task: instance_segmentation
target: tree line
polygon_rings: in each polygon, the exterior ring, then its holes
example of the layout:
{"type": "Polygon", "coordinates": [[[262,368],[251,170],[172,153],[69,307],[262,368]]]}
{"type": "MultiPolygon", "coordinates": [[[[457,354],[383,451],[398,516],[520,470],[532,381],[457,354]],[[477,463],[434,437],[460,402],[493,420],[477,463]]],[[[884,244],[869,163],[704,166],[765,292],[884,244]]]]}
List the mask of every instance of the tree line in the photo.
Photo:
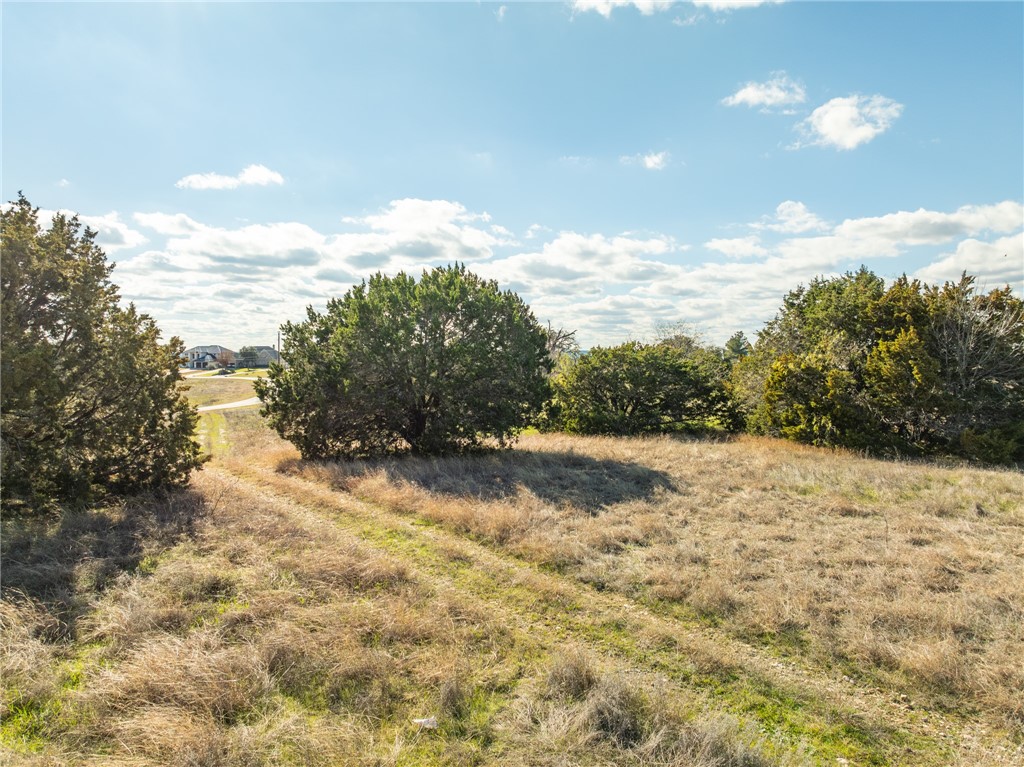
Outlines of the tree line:
{"type": "MultiPolygon", "coordinates": [[[[832,278],[818,278],[790,292],[752,345],[740,332],[719,348],[684,332],[666,332],[659,341],[579,350],[573,331],[541,326],[521,297],[456,265],[425,271],[421,277],[376,274],[300,322],[284,324],[282,357],[255,386],[270,426],[297,446],[304,458],[359,458],[403,453],[438,454],[509,445],[523,428],[612,435],[753,432],[817,445],[846,447],[884,455],[952,455],[990,463],[1024,464],[1024,305],[1008,287],[981,292],[969,274],[939,287],[902,277],[889,284],[866,269],[832,278]]],[[[37,210],[22,196],[0,213],[0,291],[2,298],[0,397],[0,490],[5,506],[91,500],[112,494],[185,483],[202,461],[194,433],[198,416],[178,385],[183,344],[176,337],[162,343],[156,322],[130,305],[122,308],[106,256],[77,218],[56,214],[44,231],[37,210]]]]}
{"type": "Polygon", "coordinates": [[[283,326],[284,356],[290,367],[272,366],[267,380],[256,383],[271,425],[310,458],[354,458],[403,452],[434,453],[466,451],[492,440],[503,446],[524,426],[582,434],[729,433],[749,431],[821,446],[845,447],[882,455],[948,455],[1001,464],[1024,463],[1024,309],[1009,287],[979,293],[971,276],[936,287],[903,276],[889,285],[865,268],[834,278],[819,278],[790,292],[753,345],[739,332],[721,347],[705,344],[691,334],[673,331],[655,343],[632,342],[580,352],[572,332],[540,326],[520,298],[456,265],[425,272],[419,283],[407,275],[377,275],[332,302],[324,315],[310,310],[307,322],[283,326]]]}

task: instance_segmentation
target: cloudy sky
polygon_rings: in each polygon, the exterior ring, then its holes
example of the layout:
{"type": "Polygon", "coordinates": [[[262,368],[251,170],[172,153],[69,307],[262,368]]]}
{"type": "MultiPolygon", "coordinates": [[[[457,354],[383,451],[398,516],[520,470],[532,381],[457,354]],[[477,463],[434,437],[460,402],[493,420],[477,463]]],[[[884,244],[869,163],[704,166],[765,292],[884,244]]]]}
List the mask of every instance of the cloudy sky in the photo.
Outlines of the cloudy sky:
{"type": "Polygon", "coordinates": [[[540,320],[576,330],[583,346],[652,338],[659,326],[684,322],[718,343],[739,329],[752,336],[775,313],[785,292],[815,277],[867,266],[887,279],[905,273],[936,283],[972,272],[984,286],[1024,286],[1024,3],[894,3],[582,0],[558,3],[331,3],[3,4],[3,200],[23,193],[44,211],[72,210],[98,232],[124,296],[189,345],[274,343],[277,328],[378,270],[393,273],[459,261],[525,296],[540,320]]]}

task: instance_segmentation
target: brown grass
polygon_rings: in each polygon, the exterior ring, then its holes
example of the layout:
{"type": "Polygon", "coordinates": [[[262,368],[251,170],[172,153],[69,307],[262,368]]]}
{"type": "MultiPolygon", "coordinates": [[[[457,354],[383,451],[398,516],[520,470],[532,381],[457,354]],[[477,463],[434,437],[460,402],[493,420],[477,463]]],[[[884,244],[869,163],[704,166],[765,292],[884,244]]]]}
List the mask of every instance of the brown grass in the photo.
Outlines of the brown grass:
{"type": "Polygon", "coordinates": [[[229,403],[244,400],[254,396],[253,381],[237,379],[224,376],[214,376],[188,379],[180,385],[193,405],[204,406],[229,403]]]}
{"type": "MultiPolygon", "coordinates": [[[[253,765],[476,764],[497,752],[529,765],[558,755],[534,745],[536,724],[518,720],[514,710],[527,694],[550,708],[561,705],[546,692],[546,652],[528,632],[516,632],[456,593],[438,591],[403,562],[359,542],[301,508],[278,500],[264,500],[250,487],[233,486],[221,473],[198,474],[194,492],[117,507],[51,522],[45,535],[8,539],[3,557],[21,590],[7,590],[2,604],[3,642],[0,648],[4,711],[1,747],[6,763],[33,765],[253,765]],[[436,732],[420,730],[411,719],[436,715],[442,726],[436,732]],[[159,524],[159,505],[183,511],[176,524],[159,524]],[[66,531],[93,532],[89,541],[64,538],[66,531]],[[117,561],[96,568],[101,550],[117,561]]],[[[644,696],[635,711],[590,670],[580,680],[564,678],[557,697],[576,684],[580,700],[562,706],[574,711],[582,758],[597,750],[616,762],[650,763],[651,739],[663,729],[644,696]]],[[[741,764],[720,759],[699,764],[741,764]]]]}
{"type": "Polygon", "coordinates": [[[577,438],[547,435],[524,438],[515,451],[472,457],[330,464],[298,462],[280,450],[275,458],[282,469],[394,509],[423,517],[536,562],[552,566],[584,582],[725,627],[736,636],[826,668],[839,664],[847,673],[893,687],[924,704],[1000,719],[1020,730],[1024,725],[1024,520],[1024,481],[1019,473],[923,463],[886,462],[752,437],[717,443],[656,439],[577,438]]]}
{"type": "MultiPolygon", "coordinates": [[[[524,694],[510,710],[505,726],[514,732],[514,738],[530,737],[529,760],[530,765],[558,765],[584,762],[697,767],[766,767],[770,764],[806,764],[800,753],[774,762],[764,756],[762,735],[743,726],[731,716],[707,715],[694,719],[679,717],[668,690],[655,679],[642,675],[603,671],[579,648],[551,662],[546,681],[546,695],[524,694]]],[[[508,764],[523,764],[514,756],[508,764]]]]}
{"type": "Polygon", "coordinates": [[[814,748],[848,748],[808,729],[815,746],[801,754],[798,730],[800,710],[822,705],[813,692],[759,712],[782,687],[757,698],[763,666],[743,668],[753,657],[778,659],[821,684],[845,674],[877,695],[846,722],[868,716],[866,753],[894,755],[876,699],[889,698],[937,742],[949,736],[926,724],[936,706],[955,712],[957,742],[906,758],[926,764],[1024,764],[1021,749],[988,728],[1021,727],[1024,524],[1020,474],[924,464],[887,463],[752,438],[723,443],[535,436],[513,451],[472,457],[335,464],[303,463],[251,413],[225,411],[234,452],[197,476],[194,490],[32,524],[4,521],[0,651],[1,751],[6,764],[71,765],[621,764],[726,767],[817,763],[814,748]],[[749,680],[720,694],[756,697],[724,700],[739,717],[717,712],[714,694],[696,693],[660,669],[675,647],[695,678],[749,680]],[[586,619],[589,586],[616,598],[586,619]],[[342,490],[376,504],[348,519],[342,490]],[[514,594],[537,595],[534,613],[507,601],[514,594]],[[608,623],[608,604],[627,604],[630,617],[608,623]],[[436,715],[438,730],[421,729],[412,719],[436,715]],[[459,572],[477,589],[459,589],[459,572]]]}

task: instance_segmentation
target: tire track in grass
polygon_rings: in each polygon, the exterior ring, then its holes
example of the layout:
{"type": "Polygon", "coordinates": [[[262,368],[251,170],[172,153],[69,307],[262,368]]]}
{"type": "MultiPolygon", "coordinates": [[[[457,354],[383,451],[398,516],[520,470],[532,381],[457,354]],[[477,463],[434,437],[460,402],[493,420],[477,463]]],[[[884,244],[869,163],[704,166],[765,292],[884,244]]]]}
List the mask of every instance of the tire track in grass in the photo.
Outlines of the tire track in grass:
{"type": "Polygon", "coordinates": [[[697,627],[666,619],[618,594],[600,593],[582,583],[549,572],[417,518],[395,512],[300,478],[278,474],[261,467],[230,462],[220,468],[260,491],[274,494],[390,553],[398,555],[436,583],[474,597],[528,635],[546,636],[555,644],[580,642],[605,655],[665,676],[702,706],[721,708],[753,720],[794,748],[805,743],[822,763],[879,764],[949,765],[958,750],[987,747],[985,733],[972,725],[938,713],[909,711],[880,691],[821,675],[782,661],[706,627],[697,627]]]}
{"type": "Polygon", "coordinates": [[[227,453],[230,447],[230,443],[227,437],[227,423],[223,414],[219,412],[202,412],[199,418],[196,433],[204,454],[208,456],[219,456],[227,453]]]}

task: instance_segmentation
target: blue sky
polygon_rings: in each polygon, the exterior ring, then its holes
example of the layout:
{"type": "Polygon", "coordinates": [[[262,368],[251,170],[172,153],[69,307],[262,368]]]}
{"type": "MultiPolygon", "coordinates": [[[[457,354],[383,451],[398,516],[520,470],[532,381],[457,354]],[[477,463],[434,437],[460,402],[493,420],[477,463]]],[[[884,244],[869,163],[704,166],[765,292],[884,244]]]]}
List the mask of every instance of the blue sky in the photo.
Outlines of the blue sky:
{"type": "Polygon", "coordinates": [[[124,296],[190,345],[272,343],[280,322],[297,319],[376,271],[412,271],[457,260],[523,295],[541,320],[577,330],[583,346],[652,338],[665,326],[683,322],[717,343],[738,329],[752,336],[775,313],[785,292],[813,278],[865,266],[888,278],[905,272],[937,283],[969,270],[987,287],[1024,283],[1024,2],[770,3],[583,0],[573,3],[167,3],[3,3],[3,200],[23,192],[44,211],[73,210],[98,231],[124,296]]]}

